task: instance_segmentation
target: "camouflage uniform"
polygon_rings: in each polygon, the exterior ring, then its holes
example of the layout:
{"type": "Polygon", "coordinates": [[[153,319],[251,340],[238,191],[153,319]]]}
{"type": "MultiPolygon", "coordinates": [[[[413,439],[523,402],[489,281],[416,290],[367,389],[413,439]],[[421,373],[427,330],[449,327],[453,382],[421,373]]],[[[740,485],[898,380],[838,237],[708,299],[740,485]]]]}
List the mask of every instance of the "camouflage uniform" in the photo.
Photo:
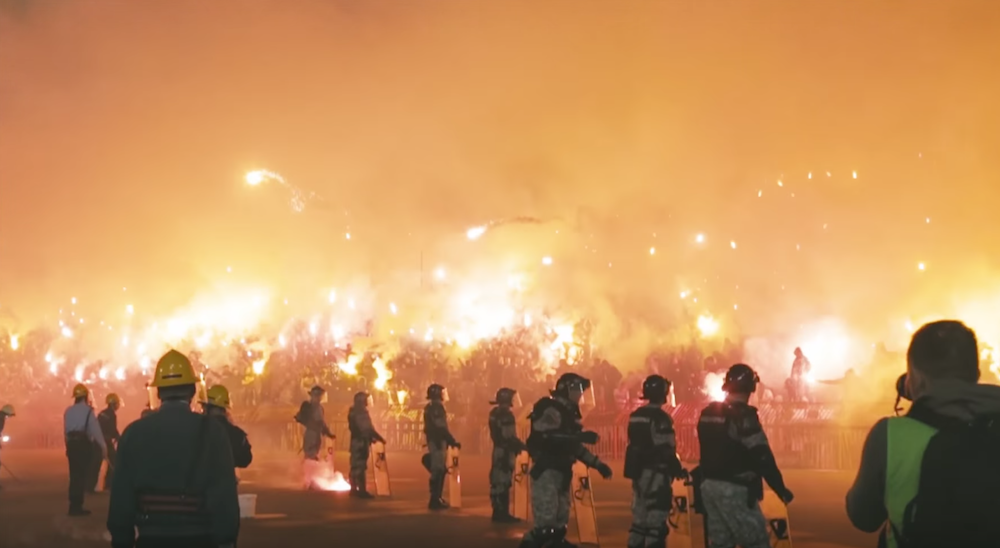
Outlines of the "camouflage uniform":
{"type": "Polygon", "coordinates": [[[531,471],[531,501],[535,527],[524,535],[521,547],[570,546],[565,540],[570,513],[570,489],[572,481],[572,464],[578,460],[592,468],[604,469],[610,475],[606,465],[602,462],[582,444],[580,436],[583,432],[578,404],[559,394],[551,398],[544,398],[535,405],[531,415],[531,433],[527,445],[534,464],[531,471]]]}
{"type": "Polygon", "coordinates": [[[672,480],[676,477],[682,477],[684,473],[676,453],[676,440],[672,420],[658,403],[650,403],[633,412],[629,420],[629,445],[626,453],[625,476],[632,480],[633,491],[632,510],[632,523],[628,540],[628,548],[665,547],[669,530],[667,522],[672,502],[672,480]]]}
{"type": "Polygon", "coordinates": [[[770,540],[766,521],[758,502],[754,500],[748,503],[751,498],[748,487],[725,481],[706,479],[701,486],[702,504],[704,508],[707,535],[706,542],[707,548],[730,548],[738,545],[744,548],[771,548],[770,540]]]}
{"type": "Polygon", "coordinates": [[[763,479],[783,499],[790,500],[791,494],[786,488],[758,416],[757,409],[731,397],[725,402],[714,402],[704,409],[699,420],[698,433],[701,446],[701,461],[699,475],[705,478],[700,484],[699,507],[705,515],[707,548],[728,548],[737,545],[747,548],[768,548],[770,544],[766,521],[759,504],[763,497],[763,479]]]}
{"type": "Polygon", "coordinates": [[[513,474],[516,457],[524,449],[524,445],[516,436],[516,420],[509,406],[501,405],[491,410],[489,417],[489,425],[491,438],[494,446],[492,454],[490,476],[490,495],[494,519],[509,518],[510,491],[513,481],[513,474]]]}
{"type": "Polygon", "coordinates": [[[459,445],[448,430],[447,414],[443,403],[439,400],[434,400],[427,404],[424,410],[424,427],[428,451],[423,459],[423,463],[430,473],[429,487],[431,505],[435,507],[446,507],[443,500],[443,491],[447,473],[447,447],[459,445]]]}
{"type": "Polygon", "coordinates": [[[363,399],[359,402],[356,398],[355,405],[348,411],[348,423],[351,435],[350,448],[350,481],[352,488],[352,493],[361,496],[368,496],[366,485],[367,478],[366,473],[371,444],[376,441],[383,442],[385,441],[374,428],[367,406],[367,400],[363,399]]]}

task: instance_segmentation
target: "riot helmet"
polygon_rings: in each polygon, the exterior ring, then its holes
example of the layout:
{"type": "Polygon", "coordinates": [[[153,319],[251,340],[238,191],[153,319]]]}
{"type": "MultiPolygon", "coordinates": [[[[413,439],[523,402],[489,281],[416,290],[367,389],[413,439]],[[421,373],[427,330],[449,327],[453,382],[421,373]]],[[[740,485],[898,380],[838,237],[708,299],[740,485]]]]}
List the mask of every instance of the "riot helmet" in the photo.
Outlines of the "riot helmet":
{"type": "Polygon", "coordinates": [[[372,402],[372,396],[365,392],[359,392],[354,395],[353,400],[355,407],[367,407],[371,406],[372,402]]]}
{"type": "Polygon", "coordinates": [[[646,400],[652,403],[663,405],[667,400],[671,385],[670,381],[662,376],[653,374],[647,377],[643,383],[642,388],[642,399],[646,400]]]}
{"type": "Polygon", "coordinates": [[[556,387],[552,394],[562,396],[578,403],[586,391],[590,388],[591,384],[589,380],[578,374],[574,373],[565,373],[557,380],[556,387]]]}
{"type": "Polygon", "coordinates": [[[509,388],[500,388],[496,393],[495,400],[488,403],[492,405],[505,405],[514,408],[520,406],[520,398],[516,390],[509,388]]]}
{"type": "Polygon", "coordinates": [[[760,382],[759,375],[748,365],[740,363],[734,365],[727,371],[723,388],[724,391],[730,394],[734,393],[751,394],[755,392],[757,384],[760,382]]]}
{"type": "Polygon", "coordinates": [[[427,390],[427,399],[430,401],[439,401],[444,402],[448,401],[447,393],[447,389],[443,386],[436,383],[429,386],[427,390]]]}

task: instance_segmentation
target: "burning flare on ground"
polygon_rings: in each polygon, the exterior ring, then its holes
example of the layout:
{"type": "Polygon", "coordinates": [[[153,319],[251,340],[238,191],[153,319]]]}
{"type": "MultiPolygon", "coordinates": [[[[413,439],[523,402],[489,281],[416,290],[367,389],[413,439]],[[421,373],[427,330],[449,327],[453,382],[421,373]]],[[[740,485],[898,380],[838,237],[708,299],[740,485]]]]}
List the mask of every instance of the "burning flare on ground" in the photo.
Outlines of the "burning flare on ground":
{"type": "Polygon", "coordinates": [[[350,483],[346,481],[342,473],[338,472],[335,472],[332,478],[322,478],[318,477],[313,479],[314,484],[321,489],[325,491],[342,492],[350,491],[351,487],[350,483]]]}

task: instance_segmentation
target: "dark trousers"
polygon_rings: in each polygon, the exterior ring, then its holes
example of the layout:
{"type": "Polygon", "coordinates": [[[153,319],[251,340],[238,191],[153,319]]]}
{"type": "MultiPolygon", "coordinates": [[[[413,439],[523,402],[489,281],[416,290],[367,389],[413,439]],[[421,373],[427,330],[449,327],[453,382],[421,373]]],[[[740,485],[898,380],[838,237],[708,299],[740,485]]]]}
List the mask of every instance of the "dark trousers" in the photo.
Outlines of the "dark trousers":
{"type": "Polygon", "coordinates": [[[217,548],[217,545],[211,537],[207,536],[189,537],[191,536],[165,537],[145,537],[141,535],[136,539],[135,548],[217,548]]]}
{"type": "Polygon", "coordinates": [[[69,464],[69,499],[70,509],[82,509],[89,471],[89,467],[92,460],[93,445],[89,439],[66,439],[66,453],[69,464]]]}
{"type": "MultiPolygon", "coordinates": [[[[116,463],[116,448],[113,442],[107,439],[107,456],[108,464],[106,473],[103,484],[104,491],[110,491],[112,485],[114,470],[116,463]]],[[[100,462],[100,455],[98,455],[98,462],[100,462]]]]}

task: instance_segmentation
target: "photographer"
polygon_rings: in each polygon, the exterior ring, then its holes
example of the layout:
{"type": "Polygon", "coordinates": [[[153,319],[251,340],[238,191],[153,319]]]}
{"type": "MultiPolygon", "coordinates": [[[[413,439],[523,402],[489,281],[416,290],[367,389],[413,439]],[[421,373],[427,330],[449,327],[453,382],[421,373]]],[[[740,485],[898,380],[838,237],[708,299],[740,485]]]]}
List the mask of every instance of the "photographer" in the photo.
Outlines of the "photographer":
{"type": "Polygon", "coordinates": [[[1000,417],[1000,387],[978,383],[980,377],[978,347],[975,333],[959,321],[939,321],[925,324],[913,335],[907,354],[907,372],[896,386],[900,397],[914,402],[906,416],[882,419],[873,426],[865,442],[858,474],[846,498],[847,514],[855,527],[868,533],[882,529],[879,545],[890,548],[918,546],[995,546],[1000,534],[995,516],[1000,508],[1000,467],[997,463],[1000,438],[992,429],[995,418],[1000,417]]]}

